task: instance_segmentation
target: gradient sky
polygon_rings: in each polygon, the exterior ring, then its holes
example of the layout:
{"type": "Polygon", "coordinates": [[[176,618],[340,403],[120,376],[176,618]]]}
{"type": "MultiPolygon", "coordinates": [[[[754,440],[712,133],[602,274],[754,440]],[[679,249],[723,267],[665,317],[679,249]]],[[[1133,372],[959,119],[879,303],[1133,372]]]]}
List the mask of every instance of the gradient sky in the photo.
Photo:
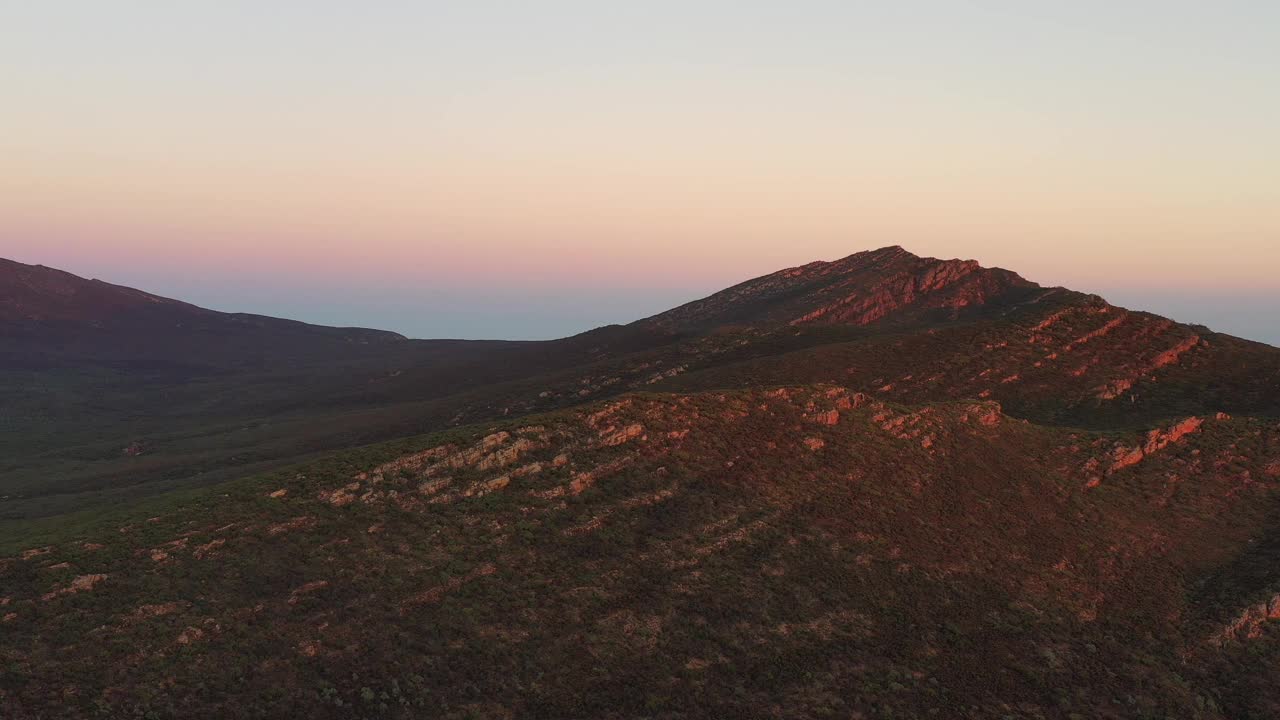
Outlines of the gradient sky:
{"type": "Polygon", "coordinates": [[[631,320],[772,270],[895,243],[923,255],[975,258],[1041,282],[1100,293],[1113,301],[1280,345],[1280,2],[1118,2],[594,1],[324,2],[0,0],[0,256],[53,266],[222,309],[393,329],[414,336],[545,338],[631,320]]]}

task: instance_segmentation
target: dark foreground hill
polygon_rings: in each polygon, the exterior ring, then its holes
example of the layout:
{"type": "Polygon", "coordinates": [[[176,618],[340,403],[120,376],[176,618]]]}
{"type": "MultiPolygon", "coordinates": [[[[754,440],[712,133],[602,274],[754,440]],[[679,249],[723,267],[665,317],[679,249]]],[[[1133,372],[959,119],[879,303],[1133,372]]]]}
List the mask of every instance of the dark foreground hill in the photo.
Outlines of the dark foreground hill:
{"type": "Polygon", "coordinates": [[[1179,418],[1142,433],[1070,430],[1013,419],[989,400],[902,406],[832,385],[694,394],[636,394],[567,411],[369,448],[141,507],[14,544],[1,564],[0,709],[5,717],[458,717],[1269,718],[1280,712],[1280,628],[1276,490],[1280,480],[1280,423],[1222,414],[1179,418]]]}

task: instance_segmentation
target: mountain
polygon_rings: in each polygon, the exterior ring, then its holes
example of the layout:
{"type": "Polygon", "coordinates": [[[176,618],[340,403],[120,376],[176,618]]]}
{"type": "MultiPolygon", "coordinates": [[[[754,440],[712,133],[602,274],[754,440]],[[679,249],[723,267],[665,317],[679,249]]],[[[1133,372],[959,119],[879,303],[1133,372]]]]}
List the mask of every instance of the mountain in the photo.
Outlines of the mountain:
{"type": "MultiPolygon", "coordinates": [[[[1095,295],[1042,286],[972,261],[921,258],[895,247],[780,271],[650,318],[557,341],[522,343],[395,340],[323,345],[305,357],[262,351],[250,365],[184,363],[179,374],[61,352],[66,323],[124,325],[168,302],[111,286],[81,290],[118,297],[89,321],[50,299],[21,312],[29,346],[61,361],[7,373],[0,390],[15,432],[5,433],[0,562],[0,713],[7,717],[665,717],[1272,718],[1280,708],[1280,449],[1280,350],[1109,304],[1095,295]]],[[[160,335],[184,330],[155,322],[145,332],[160,335]]]]}
{"type": "Polygon", "coordinates": [[[9,368],[85,363],[151,367],[162,363],[191,366],[240,366],[273,362],[305,362],[310,356],[347,354],[349,346],[381,345],[404,342],[405,338],[395,333],[354,328],[332,328],[254,315],[216,312],[130,288],[82,278],[63,271],[0,259],[0,337],[5,341],[0,363],[9,368]]]}
{"type": "Polygon", "coordinates": [[[897,246],[858,254],[833,263],[814,263],[758,278],[641,322],[685,330],[697,327],[710,336],[739,336],[731,343],[697,355],[671,387],[694,388],[816,382],[850,385],[883,397],[912,403],[977,397],[998,400],[1019,417],[1097,427],[1141,426],[1170,415],[1226,411],[1276,414],[1280,404],[1280,352],[1276,348],[1111,305],[1099,297],[1062,288],[1043,288],[1007,270],[982,268],[977,262],[916,257],[897,246]]]}
{"type": "Polygon", "coordinates": [[[634,390],[700,391],[798,383],[841,384],[892,401],[915,403],[972,398],[996,400],[1012,415],[1042,422],[1103,429],[1146,427],[1170,416],[1224,412],[1280,415],[1280,350],[1108,304],[1097,296],[1034,284],[1007,270],[982,268],[976,261],[922,258],[892,247],[773,273],[647,319],[547,342],[412,341],[376,331],[323,328],[283,320],[223,314],[54,271],[9,262],[0,306],[8,308],[0,353],[0,401],[11,410],[0,419],[9,429],[0,438],[0,519],[47,515],[181,487],[217,482],[329,450],[498,418],[557,409],[634,390]]]}
{"type": "Polygon", "coordinates": [[[816,262],[757,278],[648,319],[649,323],[687,331],[736,324],[766,326],[912,324],[986,316],[1017,303],[1034,301],[1050,292],[1008,270],[983,268],[974,260],[942,260],[918,257],[897,246],[856,254],[835,262],[816,262]]]}
{"type": "Polygon", "coordinates": [[[679,387],[743,386],[800,381],[849,384],[884,397],[913,402],[971,397],[997,400],[1019,416],[1045,421],[1097,427],[1141,426],[1170,415],[1222,411],[1275,414],[1280,406],[1280,355],[1275,348],[1110,305],[1096,296],[1051,290],[1030,301],[1001,308],[994,316],[933,325],[913,332],[886,332],[836,339],[820,329],[797,329],[787,341],[799,347],[762,356],[748,349],[738,351],[738,361],[717,358],[716,367],[672,382],[679,387]]]}

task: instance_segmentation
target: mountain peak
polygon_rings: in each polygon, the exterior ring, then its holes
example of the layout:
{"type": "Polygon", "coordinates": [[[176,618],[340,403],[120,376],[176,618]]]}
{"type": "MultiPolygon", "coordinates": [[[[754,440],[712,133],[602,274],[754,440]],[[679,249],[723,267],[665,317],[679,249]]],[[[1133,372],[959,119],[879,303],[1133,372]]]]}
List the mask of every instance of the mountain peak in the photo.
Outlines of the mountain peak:
{"type": "Polygon", "coordinates": [[[981,312],[984,308],[1026,301],[1047,291],[1013,272],[997,268],[985,268],[975,260],[943,259],[918,256],[897,245],[856,253],[835,261],[818,261],[780,271],[748,281],[711,296],[651,318],[651,322],[682,331],[705,329],[723,325],[758,324],[769,326],[821,323],[860,326],[892,321],[913,323],[951,320],[981,312]]]}
{"type": "Polygon", "coordinates": [[[889,245],[877,249],[858,252],[846,257],[845,259],[860,256],[879,256],[883,257],[906,256],[913,258],[921,257],[907,250],[902,245],[889,245]]]}

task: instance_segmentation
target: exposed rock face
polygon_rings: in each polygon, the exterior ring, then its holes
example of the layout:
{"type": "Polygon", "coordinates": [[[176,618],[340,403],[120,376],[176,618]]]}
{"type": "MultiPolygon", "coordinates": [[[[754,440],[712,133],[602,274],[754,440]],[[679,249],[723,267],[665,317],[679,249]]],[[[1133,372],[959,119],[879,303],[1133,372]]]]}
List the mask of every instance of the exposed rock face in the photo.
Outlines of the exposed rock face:
{"type": "Polygon", "coordinates": [[[1137,464],[1147,457],[1156,453],[1181,440],[1186,436],[1198,430],[1204,423],[1203,418],[1191,417],[1183,420],[1164,430],[1157,429],[1149,432],[1146,441],[1143,445],[1134,447],[1119,446],[1113,453],[1113,462],[1108,471],[1108,475],[1137,464]]]}
{"type": "Polygon", "coordinates": [[[293,605],[297,604],[304,596],[330,586],[328,580],[319,580],[309,582],[294,589],[291,593],[288,604],[293,605]]]}
{"type": "Polygon", "coordinates": [[[1110,382],[1099,390],[1098,395],[1099,399],[1109,400],[1116,399],[1125,393],[1133,387],[1135,380],[1130,378],[1121,378],[1110,382]]]}
{"type": "Polygon", "coordinates": [[[497,570],[496,566],[491,563],[484,563],[462,576],[455,576],[442,585],[437,586],[427,590],[404,601],[401,606],[402,611],[407,611],[418,605],[432,604],[438,602],[447,594],[461,587],[465,584],[486,576],[494,574],[497,570]]]}
{"type": "Polygon", "coordinates": [[[451,445],[442,445],[403,457],[391,462],[378,466],[368,473],[364,473],[360,480],[370,476],[384,476],[402,470],[413,470],[419,468],[428,463],[444,458],[456,449],[451,445]]]}
{"type": "Polygon", "coordinates": [[[1146,454],[1151,454],[1179,441],[1187,435],[1198,430],[1203,425],[1204,419],[1197,417],[1191,417],[1183,420],[1164,431],[1154,430],[1149,432],[1147,441],[1143,449],[1146,454]]]}
{"type": "Polygon", "coordinates": [[[336,507],[342,507],[350,504],[356,500],[356,496],[351,492],[359,488],[358,482],[327,492],[321,493],[321,499],[336,507]]]}
{"type": "Polygon", "coordinates": [[[100,583],[104,581],[108,578],[108,574],[90,574],[79,576],[66,586],[43,595],[42,600],[48,601],[64,595],[68,595],[92,590],[100,583]]]}
{"type": "Polygon", "coordinates": [[[477,482],[462,493],[466,497],[476,497],[483,496],[504,488],[510,484],[511,478],[509,475],[503,475],[496,478],[477,482]]]}
{"type": "Polygon", "coordinates": [[[998,292],[999,281],[984,277],[975,279],[971,276],[983,270],[975,261],[960,261],[954,260],[934,263],[914,272],[899,273],[881,282],[868,291],[857,291],[790,321],[794,325],[818,321],[843,323],[854,325],[868,325],[884,318],[901,309],[918,303],[933,308],[957,309],[985,302],[989,294],[998,292]],[[953,290],[943,295],[942,290],[953,290]]]}
{"type": "Polygon", "coordinates": [[[1061,352],[1066,353],[1070,352],[1094,339],[1103,337],[1109,334],[1114,330],[1127,321],[1129,317],[1128,313],[1121,311],[1119,316],[1109,321],[1104,325],[1085,334],[1067,344],[1061,352]]]}
{"type": "Polygon", "coordinates": [[[452,478],[441,478],[425,482],[419,485],[418,492],[424,495],[433,495],[446,487],[452,483],[452,478]]]}
{"type": "Polygon", "coordinates": [[[1158,369],[1176,363],[1186,353],[1194,348],[1202,342],[1200,336],[1193,336],[1184,340],[1174,347],[1156,356],[1151,363],[1151,369],[1158,369]]]}
{"type": "Polygon", "coordinates": [[[190,645],[202,640],[205,636],[205,632],[198,628],[189,626],[180,633],[175,642],[180,645],[190,645]]]}
{"type": "Polygon", "coordinates": [[[1235,619],[1210,636],[1209,643],[1215,646],[1220,646],[1233,641],[1239,641],[1257,638],[1262,634],[1263,627],[1266,623],[1280,619],[1280,593],[1265,601],[1249,606],[1235,619]]]}
{"type": "Polygon", "coordinates": [[[987,427],[993,427],[1000,424],[1002,416],[1002,411],[1001,407],[998,403],[990,402],[986,402],[981,404],[970,406],[962,416],[962,420],[968,422],[972,421],[987,427]]]}
{"type": "Polygon", "coordinates": [[[840,412],[835,409],[818,413],[810,417],[810,419],[820,424],[831,426],[838,424],[840,419],[840,412]]]}
{"type": "Polygon", "coordinates": [[[607,432],[601,440],[602,444],[608,446],[616,446],[627,442],[644,434],[644,425],[636,422],[621,429],[611,432],[607,432]]]}
{"type": "Polygon", "coordinates": [[[568,494],[573,495],[580,494],[592,486],[599,480],[617,472],[633,461],[628,457],[622,457],[591,469],[574,475],[568,487],[568,494]]]}
{"type": "Polygon", "coordinates": [[[186,606],[184,603],[174,601],[165,603],[153,604],[147,604],[137,607],[132,614],[133,619],[138,620],[169,615],[183,610],[186,606]]]}
{"type": "Polygon", "coordinates": [[[207,543],[196,546],[193,551],[193,557],[198,560],[208,557],[224,545],[226,544],[226,539],[222,538],[217,538],[207,543]]]}
{"type": "Polygon", "coordinates": [[[316,518],[309,516],[299,516],[287,521],[272,525],[267,529],[267,534],[271,536],[278,535],[314,526],[316,523],[316,518]]]}
{"type": "Polygon", "coordinates": [[[535,442],[527,438],[518,438],[514,443],[496,450],[479,461],[477,465],[478,469],[485,470],[512,464],[519,458],[537,446],[535,442]]]}
{"type": "Polygon", "coordinates": [[[1101,399],[1108,400],[1113,400],[1122,396],[1134,387],[1140,379],[1151,374],[1160,369],[1178,363],[1185,354],[1203,344],[1202,338],[1194,335],[1178,342],[1175,346],[1157,354],[1148,361],[1130,376],[1114,379],[1098,390],[1097,396],[1101,399]]]}

